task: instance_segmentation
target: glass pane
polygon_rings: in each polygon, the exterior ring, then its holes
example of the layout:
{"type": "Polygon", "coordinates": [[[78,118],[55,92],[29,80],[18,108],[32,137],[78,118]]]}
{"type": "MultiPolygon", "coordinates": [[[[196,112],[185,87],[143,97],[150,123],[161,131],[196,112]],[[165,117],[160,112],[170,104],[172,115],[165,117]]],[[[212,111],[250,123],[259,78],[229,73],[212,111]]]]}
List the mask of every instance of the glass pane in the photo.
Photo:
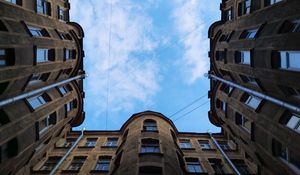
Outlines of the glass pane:
{"type": "Polygon", "coordinates": [[[29,98],[28,101],[32,107],[34,109],[35,109],[41,106],[43,104],[39,101],[41,100],[38,100],[38,97],[31,97],[33,98],[29,98]]]}
{"type": "Polygon", "coordinates": [[[48,49],[45,49],[37,48],[36,53],[36,62],[43,62],[48,61],[48,49]]]}
{"type": "Polygon", "coordinates": [[[300,69],[300,52],[288,52],[289,56],[288,59],[289,57],[289,68],[296,69],[300,69]]]}
{"type": "Polygon", "coordinates": [[[300,118],[296,116],[293,115],[290,119],[286,125],[288,127],[292,129],[296,129],[296,127],[298,124],[300,120],[300,118]]]}
{"type": "Polygon", "coordinates": [[[287,67],[287,52],[280,52],[280,67],[286,69],[287,67]]]}
{"type": "Polygon", "coordinates": [[[5,49],[0,49],[0,56],[5,56],[5,49]]]}
{"type": "Polygon", "coordinates": [[[241,54],[241,63],[246,64],[250,64],[251,57],[250,56],[250,51],[242,51],[241,54]]]}

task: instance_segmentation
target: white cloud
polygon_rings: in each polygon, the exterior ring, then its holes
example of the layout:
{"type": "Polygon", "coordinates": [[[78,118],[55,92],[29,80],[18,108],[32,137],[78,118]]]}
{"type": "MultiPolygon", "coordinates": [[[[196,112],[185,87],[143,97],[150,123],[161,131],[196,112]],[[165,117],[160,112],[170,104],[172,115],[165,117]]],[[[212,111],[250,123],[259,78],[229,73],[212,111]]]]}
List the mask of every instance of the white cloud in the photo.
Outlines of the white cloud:
{"type": "Polygon", "coordinates": [[[157,43],[154,38],[152,33],[152,23],[151,19],[143,13],[143,4],[135,4],[127,0],[112,0],[112,14],[110,18],[110,0],[98,0],[90,1],[72,0],[71,15],[72,21],[76,21],[83,26],[85,33],[84,47],[86,55],[85,60],[86,70],[89,76],[85,81],[86,97],[87,105],[92,105],[96,109],[93,114],[89,114],[89,116],[99,117],[99,115],[105,113],[106,107],[107,84],[108,70],[109,72],[109,111],[119,111],[123,110],[128,111],[132,110],[135,106],[135,102],[141,102],[147,104],[151,104],[151,99],[160,89],[158,82],[159,72],[158,64],[152,58],[144,57],[140,58],[134,55],[141,53],[151,53],[157,47],[157,43]],[[111,51],[109,57],[109,38],[110,20],[111,22],[111,51]]]}
{"type": "Polygon", "coordinates": [[[181,70],[184,74],[186,78],[186,83],[191,84],[200,78],[208,71],[209,60],[207,55],[209,48],[209,41],[206,35],[205,26],[203,18],[205,11],[207,1],[193,0],[176,0],[175,3],[176,7],[173,11],[173,18],[175,22],[175,27],[179,37],[181,43],[184,46],[183,51],[183,57],[179,59],[178,65],[180,65],[181,70]]]}

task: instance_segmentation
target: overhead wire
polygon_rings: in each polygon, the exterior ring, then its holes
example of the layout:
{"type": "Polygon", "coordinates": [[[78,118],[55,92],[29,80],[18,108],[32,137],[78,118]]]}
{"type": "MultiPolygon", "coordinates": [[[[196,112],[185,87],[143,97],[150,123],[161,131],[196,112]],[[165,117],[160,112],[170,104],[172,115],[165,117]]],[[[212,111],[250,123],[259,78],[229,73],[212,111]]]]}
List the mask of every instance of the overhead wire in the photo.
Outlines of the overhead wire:
{"type": "Polygon", "coordinates": [[[110,85],[110,67],[111,51],[111,33],[112,17],[112,1],[110,0],[110,12],[109,19],[110,17],[109,24],[109,36],[108,51],[107,68],[107,91],[106,104],[106,108],[105,123],[105,127],[107,131],[108,123],[108,117],[109,101],[110,85]]]}
{"type": "Polygon", "coordinates": [[[194,111],[203,106],[209,102],[210,102],[208,99],[207,101],[198,106],[194,108],[188,112],[187,112],[179,117],[173,120],[174,122],[184,117],[194,111]]]}
{"type": "Polygon", "coordinates": [[[206,92],[205,94],[196,99],[187,105],[182,108],[171,115],[169,117],[170,119],[174,116],[181,112],[189,107],[203,98],[208,94],[206,92]]]}

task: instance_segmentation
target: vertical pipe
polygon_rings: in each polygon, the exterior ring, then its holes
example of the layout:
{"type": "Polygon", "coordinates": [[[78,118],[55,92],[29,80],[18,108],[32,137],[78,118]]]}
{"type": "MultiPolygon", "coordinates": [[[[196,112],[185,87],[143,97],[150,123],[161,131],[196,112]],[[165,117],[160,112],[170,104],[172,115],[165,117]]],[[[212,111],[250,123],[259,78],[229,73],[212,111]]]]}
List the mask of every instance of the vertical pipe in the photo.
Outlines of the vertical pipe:
{"type": "Polygon", "coordinates": [[[55,175],[56,172],[63,162],[69,155],[77,145],[83,136],[84,132],[84,129],[83,131],[82,129],[81,134],[77,139],[76,141],[66,153],[60,160],[52,170],[49,175],[55,175]]]}
{"type": "Polygon", "coordinates": [[[209,134],[212,140],[216,146],[217,148],[221,153],[225,159],[229,164],[233,170],[236,174],[237,175],[241,175],[241,173],[239,171],[229,158],[226,154],[222,149],[218,143],[212,135],[210,132],[209,134]]]}

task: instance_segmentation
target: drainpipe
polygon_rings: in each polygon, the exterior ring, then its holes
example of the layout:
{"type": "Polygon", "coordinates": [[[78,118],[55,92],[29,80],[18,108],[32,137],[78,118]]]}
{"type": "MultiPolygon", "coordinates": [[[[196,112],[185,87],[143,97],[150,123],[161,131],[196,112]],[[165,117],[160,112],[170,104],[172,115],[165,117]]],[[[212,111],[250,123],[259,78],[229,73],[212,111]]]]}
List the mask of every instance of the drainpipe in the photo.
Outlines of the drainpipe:
{"type": "Polygon", "coordinates": [[[227,155],[222,149],[218,143],[209,131],[209,134],[213,142],[217,148],[221,153],[227,162],[228,162],[232,169],[236,174],[237,175],[241,175],[241,174],[234,164],[232,162],[227,155]]]}
{"type": "Polygon", "coordinates": [[[242,86],[227,80],[221,78],[217,76],[210,74],[206,74],[204,75],[209,77],[208,78],[216,80],[218,80],[233,87],[237,88],[250,94],[258,97],[269,101],[293,111],[300,113],[300,107],[298,107],[294,105],[288,103],[277,99],[275,98],[264,94],[251,89],[246,88],[242,86]]]}
{"type": "Polygon", "coordinates": [[[62,164],[63,162],[69,155],[77,145],[83,136],[84,132],[84,128],[81,132],[81,134],[77,139],[73,145],[71,147],[66,153],[60,160],[52,170],[49,175],[55,175],[55,174],[58,169],[62,164]]]}
{"type": "Polygon", "coordinates": [[[45,91],[58,86],[68,83],[74,80],[81,79],[82,79],[87,75],[83,74],[61,81],[44,87],[43,87],[27,92],[23,93],[23,94],[0,101],[0,107],[14,102],[31,96],[45,91]]]}

